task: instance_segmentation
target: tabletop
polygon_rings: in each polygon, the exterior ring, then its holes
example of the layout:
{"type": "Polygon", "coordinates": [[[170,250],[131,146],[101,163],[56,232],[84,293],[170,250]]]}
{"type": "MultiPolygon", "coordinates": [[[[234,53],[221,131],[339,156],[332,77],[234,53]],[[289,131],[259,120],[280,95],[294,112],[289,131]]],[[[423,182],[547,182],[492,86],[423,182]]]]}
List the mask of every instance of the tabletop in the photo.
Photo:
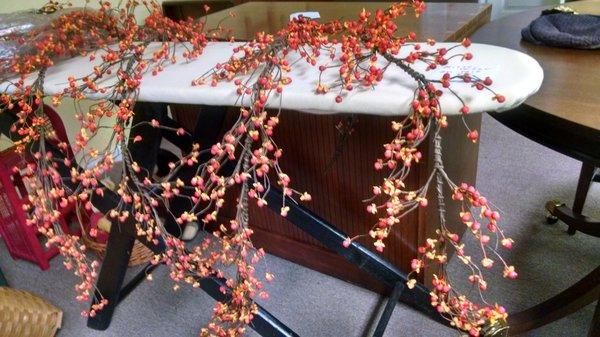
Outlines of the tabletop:
{"type": "MultiPolygon", "coordinates": [[[[301,1],[289,2],[265,1],[263,2],[250,2],[222,11],[207,15],[206,19],[209,27],[215,26],[231,12],[235,13],[236,18],[224,21],[223,25],[228,27],[235,38],[245,40],[252,39],[256,32],[264,31],[268,33],[274,33],[286,25],[290,18],[290,14],[300,12],[318,12],[322,22],[338,19],[355,19],[359,12],[364,8],[370,11],[389,8],[390,2],[341,2],[335,1],[321,2],[301,1]]],[[[491,6],[486,4],[468,3],[427,3],[427,11],[417,19],[410,11],[406,16],[398,18],[396,22],[401,33],[415,32],[420,39],[433,38],[440,41],[458,41],[463,37],[468,36],[484,23],[488,21],[491,11],[491,6]]]]}
{"type": "MultiPolygon", "coordinates": [[[[521,40],[521,30],[533,20],[540,15],[542,8],[548,7],[541,7],[512,15],[493,21],[479,29],[472,37],[473,42],[493,44],[521,51],[533,57],[540,63],[544,71],[544,80],[538,93],[527,100],[525,104],[558,117],[600,131],[600,65],[600,52],[591,50],[578,50],[534,45],[521,40]]],[[[583,14],[600,14],[600,0],[570,2],[566,5],[583,14]]]]}

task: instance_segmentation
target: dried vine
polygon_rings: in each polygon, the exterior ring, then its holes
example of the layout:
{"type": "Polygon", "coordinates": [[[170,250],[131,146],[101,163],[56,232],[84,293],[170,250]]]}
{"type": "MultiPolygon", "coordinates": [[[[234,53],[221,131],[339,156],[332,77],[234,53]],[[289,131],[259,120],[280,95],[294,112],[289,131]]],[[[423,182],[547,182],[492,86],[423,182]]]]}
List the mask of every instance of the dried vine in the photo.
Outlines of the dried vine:
{"type": "MultiPolygon", "coordinates": [[[[465,74],[432,79],[414,69],[414,63],[424,62],[429,70],[450,62],[471,59],[468,39],[452,48],[433,48],[435,41],[428,40],[429,49],[416,42],[416,34],[399,35],[394,20],[412,10],[418,15],[426,9],[424,3],[417,0],[392,5],[386,10],[373,13],[363,10],[356,20],[319,22],[300,16],[275,34],[258,33],[253,41],[236,45],[229,60],[198,76],[191,85],[218,85],[222,81],[234,81],[239,96],[240,114],[233,126],[218,143],[210,147],[210,158],[202,163],[199,143],[178,162],[169,164],[170,172],[162,177],[154,177],[136,162],[127,145],[130,137],[134,143],[144,140],[135,130],[145,125],[184,136],[186,131],[165,126],[155,119],[133,124],[134,109],[143,74],[157,74],[170,64],[178,62],[176,50],[186,48],[181,57],[187,60],[199,58],[210,40],[219,36],[225,29],[209,30],[202,20],[175,22],[163,16],[158,5],[152,1],[141,1],[150,14],[141,25],[132,13],[141,3],[131,0],[121,9],[113,8],[109,2],[100,2],[98,11],[86,9],[62,15],[42,35],[40,31],[31,32],[28,39],[37,41],[34,50],[17,56],[11,61],[11,74],[0,74],[2,81],[11,81],[11,89],[0,96],[0,109],[6,113],[17,110],[18,121],[13,127],[18,151],[34,158],[26,172],[30,189],[29,223],[48,237],[50,243],[59,247],[67,268],[74,270],[81,282],[76,286],[79,301],[88,301],[93,294],[98,262],[87,260],[85,247],[77,237],[64,234],[57,223],[63,209],[73,202],[87,212],[94,212],[93,201],[113,192],[119,199],[118,205],[104,214],[115,225],[134,225],[139,237],[155,244],[164,241],[168,250],[155,256],[153,262],[169,265],[176,290],[181,282],[198,288],[204,277],[224,277],[227,287],[222,289],[231,300],[216,304],[211,321],[199,332],[203,336],[235,336],[243,334],[256,312],[255,296],[267,298],[262,277],[257,275],[254,266],[266,254],[252,245],[248,203],[251,199],[263,208],[273,180],[284,194],[282,217],[289,212],[288,199],[311,200],[310,194],[292,189],[290,178],[278,164],[283,153],[274,140],[273,134],[281,116],[277,107],[292,79],[289,74],[296,63],[302,62],[318,68],[320,72],[315,94],[337,93],[331,98],[340,103],[355,88],[375,89],[390,68],[397,67],[415,79],[416,87],[409,114],[391,125],[396,136],[384,146],[383,157],[375,161],[375,170],[390,170],[381,185],[376,185],[365,209],[378,217],[369,234],[377,251],[384,251],[386,238],[403,216],[420,207],[427,207],[431,183],[435,186],[440,225],[435,238],[429,238],[412,263],[413,275],[428,267],[434,270],[431,304],[455,326],[475,336],[479,336],[484,325],[506,320],[507,314],[499,304],[473,303],[452,286],[445,268],[450,248],[467,267],[468,278],[481,292],[488,287],[480,266],[491,269],[496,259],[504,265],[504,277],[516,278],[515,269],[503,260],[497,249],[498,243],[509,249],[513,243],[498,226],[499,214],[471,185],[453,183],[444,170],[440,131],[449,125],[438,98],[443,94],[453,95],[463,103],[460,112],[466,116],[470,109],[451,87],[457,85],[470,85],[502,104],[504,97],[491,90],[492,80],[465,74]],[[74,98],[81,127],[72,150],[48,131],[44,115],[44,72],[56,59],[78,55],[101,60],[84,78],[69,77],[66,89],[51,99],[56,106],[66,97],[74,98]],[[228,190],[235,186],[240,188],[236,218],[227,224],[221,224],[197,246],[190,247],[165,229],[165,221],[173,220],[180,226],[198,220],[206,224],[217,221],[228,190]],[[460,219],[480,244],[484,259],[479,263],[473,261],[460,242],[460,237],[446,226],[445,186],[452,191],[454,200],[462,205],[460,219]],[[422,157],[419,146],[431,136],[434,140],[434,166],[424,185],[414,190],[406,189],[404,181],[422,157]],[[93,148],[89,143],[104,127],[112,130],[110,139],[103,149],[93,148]],[[191,201],[192,207],[180,214],[173,214],[169,207],[176,197],[191,201]],[[102,180],[118,167],[122,176],[114,191],[103,185],[102,180]],[[104,97],[85,112],[78,103],[93,93],[104,97]],[[180,172],[192,170],[191,179],[180,179],[180,172]],[[337,79],[331,82],[323,79],[333,72],[337,79]],[[152,41],[162,41],[155,50],[150,48],[152,41]],[[410,49],[408,56],[400,57],[400,51],[410,49]],[[107,127],[102,123],[111,118],[115,121],[107,127]],[[116,148],[123,159],[118,161],[116,148]]],[[[98,298],[93,307],[83,314],[93,316],[108,303],[98,298]]],[[[467,136],[475,142],[478,137],[477,131],[467,129],[467,136]]],[[[365,233],[344,240],[344,247],[365,233]]],[[[417,280],[410,278],[407,285],[412,288],[417,280]]],[[[272,280],[274,276],[267,272],[263,279],[272,280]]]]}

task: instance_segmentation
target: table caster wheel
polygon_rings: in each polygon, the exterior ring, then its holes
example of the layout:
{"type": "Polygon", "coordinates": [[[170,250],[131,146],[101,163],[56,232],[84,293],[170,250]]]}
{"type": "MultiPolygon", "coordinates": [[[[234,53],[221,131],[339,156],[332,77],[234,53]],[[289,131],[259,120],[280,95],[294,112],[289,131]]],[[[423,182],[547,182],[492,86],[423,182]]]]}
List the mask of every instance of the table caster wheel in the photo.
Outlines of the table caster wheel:
{"type": "Polygon", "coordinates": [[[564,205],[564,204],[556,200],[551,200],[546,203],[545,207],[547,211],[546,218],[546,223],[550,225],[556,224],[558,222],[558,218],[555,216],[553,214],[556,208],[561,206],[564,205]]]}
{"type": "Polygon", "coordinates": [[[558,222],[558,218],[555,216],[549,213],[547,213],[546,218],[546,224],[551,225],[553,225],[557,223],[558,222]]]}

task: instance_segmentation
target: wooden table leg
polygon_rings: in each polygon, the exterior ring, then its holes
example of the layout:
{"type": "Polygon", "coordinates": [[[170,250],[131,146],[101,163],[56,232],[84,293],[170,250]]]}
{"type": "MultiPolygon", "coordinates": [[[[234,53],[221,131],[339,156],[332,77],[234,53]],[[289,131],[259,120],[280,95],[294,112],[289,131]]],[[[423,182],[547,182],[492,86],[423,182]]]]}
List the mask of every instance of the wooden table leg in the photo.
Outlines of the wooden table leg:
{"type": "MultiPolygon", "coordinates": [[[[578,282],[573,285],[559,294],[539,304],[521,312],[509,316],[508,323],[510,327],[509,331],[510,335],[517,335],[524,332],[541,327],[573,313],[600,298],[600,267],[598,267],[578,282]]],[[[593,323],[593,327],[598,325],[597,317],[598,313],[598,309],[596,309],[595,319],[593,323]]]]}
{"type": "MultiPolygon", "coordinates": [[[[594,175],[595,170],[595,166],[584,162],[583,161],[581,169],[577,188],[575,198],[572,209],[575,214],[582,214],[583,207],[594,175]]],[[[576,232],[576,228],[572,226],[569,226],[568,233],[570,235],[574,235],[576,232]]]]}

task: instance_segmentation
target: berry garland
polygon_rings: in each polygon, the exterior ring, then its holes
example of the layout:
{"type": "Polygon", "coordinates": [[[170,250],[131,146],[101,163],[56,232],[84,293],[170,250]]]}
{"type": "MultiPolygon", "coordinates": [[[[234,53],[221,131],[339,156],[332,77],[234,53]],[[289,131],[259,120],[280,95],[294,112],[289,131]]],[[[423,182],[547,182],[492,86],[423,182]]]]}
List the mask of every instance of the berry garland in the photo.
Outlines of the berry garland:
{"type": "MultiPolygon", "coordinates": [[[[390,67],[397,67],[412,77],[417,85],[409,114],[391,125],[395,136],[384,148],[383,156],[374,163],[374,169],[390,171],[384,182],[373,187],[373,196],[367,202],[366,210],[377,218],[371,230],[344,241],[344,247],[361,236],[370,235],[377,251],[384,251],[386,238],[403,216],[420,207],[427,207],[433,184],[440,224],[434,238],[427,239],[412,262],[412,276],[430,267],[433,271],[431,304],[458,329],[479,337],[484,327],[506,321],[507,313],[501,305],[473,302],[454,288],[446,271],[449,251],[453,250],[467,268],[467,277],[481,293],[488,287],[482,269],[490,269],[497,260],[504,266],[504,277],[517,278],[516,270],[502,259],[497,247],[511,248],[513,241],[505,236],[498,223],[500,215],[472,185],[453,183],[444,170],[440,130],[449,125],[438,98],[443,94],[452,94],[463,103],[460,112],[466,116],[470,109],[451,87],[464,82],[502,104],[504,97],[490,89],[494,81],[466,74],[432,79],[413,69],[417,62],[424,62],[429,70],[445,65],[452,59],[470,60],[468,38],[451,48],[438,48],[433,52],[423,50],[414,33],[399,37],[394,20],[410,11],[420,14],[426,9],[423,2],[414,0],[391,5],[387,10],[361,11],[356,20],[319,22],[299,16],[275,34],[257,33],[254,40],[236,46],[230,59],[198,77],[190,84],[218,86],[221,81],[231,81],[236,85],[241,107],[238,119],[222,139],[210,149],[211,159],[200,163],[200,147],[197,143],[179,162],[169,164],[170,173],[161,178],[154,178],[134,161],[127,147],[128,135],[144,124],[183,136],[186,131],[161,125],[156,119],[132,125],[133,110],[143,75],[150,71],[154,76],[171,63],[177,63],[176,49],[185,48],[181,56],[189,61],[200,57],[209,41],[225,36],[223,28],[208,30],[203,20],[175,22],[165,17],[154,1],[141,1],[150,13],[141,25],[132,13],[141,3],[129,1],[119,10],[106,1],[100,2],[100,9],[76,11],[61,16],[43,34],[35,30],[19,42],[35,41],[35,48],[14,58],[11,63],[11,74],[0,74],[1,81],[8,81],[16,73],[11,90],[0,95],[0,110],[17,112],[18,120],[11,130],[17,135],[16,150],[35,159],[25,170],[30,189],[29,222],[48,238],[48,243],[59,247],[67,269],[73,269],[79,279],[77,300],[88,301],[93,293],[99,263],[86,258],[86,248],[77,237],[62,233],[58,221],[62,209],[73,203],[88,211],[92,210],[93,199],[101,198],[110,191],[100,181],[119,165],[123,174],[114,192],[121,198],[119,205],[104,214],[115,222],[133,224],[139,236],[153,243],[166,242],[167,250],[151,261],[170,266],[175,291],[181,282],[197,288],[205,277],[224,277],[227,286],[221,289],[231,300],[215,304],[212,320],[201,330],[201,336],[235,336],[243,334],[256,312],[255,296],[267,299],[262,280],[273,281],[273,274],[256,275],[255,266],[266,254],[252,245],[248,203],[252,199],[262,208],[273,178],[286,197],[309,201],[310,194],[292,189],[291,180],[278,164],[283,152],[272,138],[281,112],[274,108],[292,79],[288,73],[298,61],[320,69],[315,94],[336,93],[334,100],[340,104],[351,90],[377,87],[390,67]],[[59,105],[65,96],[80,101],[91,94],[102,94],[104,98],[85,111],[76,103],[77,118],[82,124],[71,151],[81,158],[77,164],[66,143],[58,141],[53,133],[48,131],[43,109],[45,71],[56,59],[79,55],[87,55],[92,61],[99,57],[102,61],[82,78],[69,77],[67,89],[51,98],[54,105],[59,105]],[[172,217],[180,226],[193,221],[216,222],[229,188],[240,185],[236,219],[223,224],[194,247],[189,247],[164,229],[165,217],[172,217]],[[479,262],[473,261],[460,242],[460,237],[447,227],[444,188],[452,190],[452,199],[463,206],[459,217],[471,235],[479,241],[484,258],[479,262]],[[414,190],[405,189],[405,180],[422,156],[419,147],[429,136],[433,139],[434,165],[424,185],[414,190]],[[112,136],[104,149],[96,149],[89,143],[112,117],[112,136]],[[188,198],[194,206],[180,214],[163,212],[176,197],[188,198]],[[188,182],[178,178],[179,171],[191,169],[196,173],[188,182]],[[148,47],[152,41],[162,41],[159,48],[149,54],[148,47]],[[119,149],[124,160],[117,162],[114,149],[119,149]],[[115,75],[117,82],[106,85],[105,79],[115,75]],[[400,50],[409,48],[409,56],[399,57],[400,50]],[[331,72],[337,74],[334,81],[324,81],[331,72]],[[51,148],[57,147],[64,158],[58,158],[51,148]],[[231,172],[222,168],[228,164],[235,166],[231,172]],[[82,162],[95,163],[88,169],[82,162]],[[64,177],[64,166],[70,174],[64,177]]],[[[100,297],[85,315],[93,316],[108,303],[100,297]]],[[[467,137],[475,142],[479,134],[467,126],[467,137]]],[[[285,217],[289,210],[285,199],[280,214],[285,217]]],[[[417,281],[411,276],[407,286],[412,289],[417,281]]],[[[138,134],[131,141],[142,141],[138,134]]]]}

